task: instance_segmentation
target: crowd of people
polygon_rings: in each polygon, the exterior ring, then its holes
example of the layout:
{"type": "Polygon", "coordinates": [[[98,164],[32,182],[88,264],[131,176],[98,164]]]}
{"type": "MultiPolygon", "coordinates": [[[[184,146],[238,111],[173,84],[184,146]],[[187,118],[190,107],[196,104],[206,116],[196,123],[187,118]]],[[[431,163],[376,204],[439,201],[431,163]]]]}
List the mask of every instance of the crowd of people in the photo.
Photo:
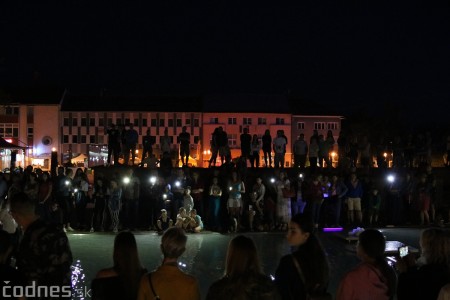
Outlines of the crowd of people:
{"type": "MultiPolygon", "coordinates": [[[[288,218],[286,238],[293,252],[280,258],[274,279],[265,274],[260,262],[257,249],[252,239],[242,234],[236,235],[230,240],[225,262],[225,269],[223,277],[212,283],[207,291],[206,299],[333,299],[328,287],[330,279],[330,269],[327,255],[316,234],[317,230],[312,214],[298,213],[288,218]]],[[[336,299],[412,299],[447,299],[450,282],[450,232],[437,226],[424,229],[420,238],[420,257],[411,253],[403,258],[398,257],[397,263],[392,267],[385,258],[385,238],[381,232],[375,229],[367,229],[359,234],[356,253],[362,262],[341,278],[336,299]]],[[[38,203],[23,191],[19,191],[3,200],[17,228],[13,234],[0,229],[0,275],[2,291],[14,291],[13,298],[24,299],[32,289],[36,294],[37,299],[56,299],[71,292],[71,265],[73,260],[68,238],[61,225],[47,222],[38,213],[38,203]],[[17,239],[17,229],[21,237],[17,239]]],[[[181,222],[180,226],[167,226],[162,232],[160,249],[163,256],[162,265],[150,273],[140,261],[134,234],[130,231],[122,231],[115,236],[112,267],[99,270],[92,284],[92,299],[201,299],[198,279],[180,270],[178,259],[185,251],[188,238],[184,220],[176,219],[181,222]]],[[[191,208],[191,216],[196,214],[191,208]]]]}
{"type": "MultiPolygon", "coordinates": [[[[154,230],[161,233],[169,227],[176,226],[197,233],[205,229],[221,232],[286,230],[289,219],[297,213],[304,213],[311,216],[317,229],[321,227],[408,225],[443,225],[449,214],[442,200],[442,194],[438,193],[440,181],[436,177],[431,166],[421,169],[414,169],[394,174],[389,170],[385,172],[366,173],[354,168],[342,173],[335,169],[268,168],[256,170],[235,165],[207,169],[181,168],[173,169],[170,174],[138,167],[117,167],[100,169],[89,179],[86,170],[58,167],[56,176],[52,177],[49,173],[29,167],[22,172],[0,174],[0,185],[3,197],[10,198],[16,193],[23,191],[37,204],[36,213],[46,222],[61,225],[64,231],[112,231],[117,233],[121,230],[154,230]]],[[[0,209],[0,220],[9,231],[15,231],[8,218],[5,200],[0,209]]]]}

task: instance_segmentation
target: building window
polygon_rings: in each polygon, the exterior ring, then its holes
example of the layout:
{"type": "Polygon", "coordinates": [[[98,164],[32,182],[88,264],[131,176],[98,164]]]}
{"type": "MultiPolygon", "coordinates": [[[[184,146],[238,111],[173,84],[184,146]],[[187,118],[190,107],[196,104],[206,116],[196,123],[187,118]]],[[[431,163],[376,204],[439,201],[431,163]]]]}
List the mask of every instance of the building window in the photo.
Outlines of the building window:
{"type": "Polygon", "coordinates": [[[151,125],[152,127],[156,127],[157,125],[157,119],[151,119],[151,125]]]}
{"type": "Polygon", "coordinates": [[[69,118],[63,118],[63,126],[69,126],[69,118]]]}
{"type": "Polygon", "coordinates": [[[185,119],[185,124],[187,125],[191,125],[191,119],[187,118],[189,119],[185,119]]]}
{"type": "Polygon", "coordinates": [[[200,139],[199,136],[194,136],[194,144],[198,144],[200,139]]]}
{"type": "Polygon", "coordinates": [[[104,136],[100,135],[98,137],[98,144],[104,144],[104,136]]]}
{"type": "Polygon", "coordinates": [[[217,117],[212,117],[214,118],[210,118],[210,124],[218,124],[219,122],[217,117]]]}
{"type": "Polygon", "coordinates": [[[103,118],[99,118],[99,126],[104,126],[104,119],[103,118]]]}
{"type": "Polygon", "coordinates": [[[147,127],[147,119],[142,119],[142,126],[143,126],[147,127]]]}
{"type": "Polygon", "coordinates": [[[135,126],[139,126],[139,119],[134,119],[133,125],[135,126]]]}
{"type": "Polygon", "coordinates": [[[258,125],[266,125],[267,123],[267,122],[266,118],[258,118],[258,125]]]}
{"type": "Polygon", "coordinates": [[[165,125],[165,120],[164,119],[160,119],[159,121],[159,125],[160,127],[164,127],[165,125]]]}
{"type": "Polygon", "coordinates": [[[81,142],[82,144],[86,144],[87,139],[85,135],[82,135],[81,138],[81,142]]]}
{"type": "Polygon", "coordinates": [[[91,135],[89,139],[89,143],[91,144],[95,144],[95,136],[93,135],[91,135]]]}
{"type": "Polygon", "coordinates": [[[174,123],[173,119],[168,119],[168,125],[169,127],[173,127],[174,125],[174,123]]]}
{"type": "Polygon", "coordinates": [[[78,119],[77,118],[73,118],[72,121],[72,126],[78,126],[78,119]]]}
{"type": "Polygon", "coordinates": [[[276,118],[276,125],[284,125],[285,123],[285,122],[284,118],[276,118]]]}
{"type": "Polygon", "coordinates": [[[87,126],[87,119],[85,118],[81,118],[81,126],[87,126]]]}
{"type": "MultiPolygon", "coordinates": [[[[173,144],[173,136],[169,136],[170,143],[173,144]]],[[[160,135],[160,139],[159,144],[161,144],[162,135],[161,137],[160,135]]]]}
{"type": "Polygon", "coordinates": [[[243,124],[246,125],[251,125],[252,123],[252,118],[248,118],[244,117],[243,120],[243,124]]]}
{"type": "Polygon", "coordinates": [[[7,106],[5,109],[5,114],[8,115],[18,115],[19,113],[19,109],[20,108],[16,107],[7,106]]]}
{"type": "Polygon", "coordinates": [[[68,144],[69,142],[69,136],[67,135],[63,135],[63,142],[64,144],[68,144]]]}
{"type": "Polygon", "coordinates": [[[3,124],[1,125],[0,126],[0,136],[18,138],[18,124],[3,124]]]}
{"type": "Polygon", "coordinates": [[[306,129],[305,128],[305,123],[303,122],[297,122],[297,129],[302,130],[306,129]]]}
{"type": "Polygon", "coordinates": [[[107,118],[107,125],[110,126],[113,124],[112,118],[107,118]]]}
{"type": "Polygon", "coordinates": [[[228,145],[231,147],[235,147],[237,144],[237,134],[228,134],[228,145]]]}
{"type": "Polygon", "coordinates": [[[79,136],[76,135],[72,136],[72,143],[78,143],[78,137],[79,136]]]}
{"type": "Polygon", "coordinates": [[[338,130],[338,123],[336,122],[329,122],[327,125],[327,129],[330,130],[338,130]]]}
{"type": "Polygon", "coordinates": [[[236,118],[232,117],[234,118],[228,118],[228,124],[233,125],[237,123],[237,122],[236,118]]]}
{"type": "Polygon", "coordinates": [[[182,120],[181,119],[177,119],[176,121],[176,125],[177,127],[181,127],[182,125],[182,120]]]}
{"type": "Polygon", "coordinates": [[[34,129],[33,127],[28,127],[27,130],[27,136],[28,138],[32,138],[33,137],[34,129]]]}
{"type": "Polygon", "coordinates": [[[325,128],[325,123],[323,122],[315,122],[314,125],[314,129],[317,130],[324,130],[325,128]]]}
{"type": "Polygon", "coordinates": [[[199,127],[199,119],[198,118],[194,118],[194,127],[199,127]]]}

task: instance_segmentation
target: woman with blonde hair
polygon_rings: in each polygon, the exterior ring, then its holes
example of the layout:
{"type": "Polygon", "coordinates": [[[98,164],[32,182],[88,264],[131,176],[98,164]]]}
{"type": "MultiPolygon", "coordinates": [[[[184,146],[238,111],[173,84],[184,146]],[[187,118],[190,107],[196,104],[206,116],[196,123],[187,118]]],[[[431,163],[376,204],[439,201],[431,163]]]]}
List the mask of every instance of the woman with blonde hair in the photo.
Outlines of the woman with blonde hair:
{"type": "Polygon", "coordinates": [[[164,257],[162,264],[156,271],[149,273],[141,279],[138,297],[139,300],[168,299],[200,300],[200,293],[198,283],[195,277],[184,273],[178,266],[178,258],[183,254],[186,249],[187,237],[183,228],[171,227],[165,231],[162,237],[160,247],[164,257]]]}
{"type": "Polygon", "coordinates": [[[411,254],[402,259],[397,262],[397,267],[400,273],[398,282],[397,299],[437,299],[440,289],[450,281],[450,235],[448,231],[437,228],[428,228],[422,232],[420,239],[421,256],[415,262],[415,257],[411,254]]]}
{"type": "Polygon", "coordinates": [[[227,299],[244,299],[248,300],[255,299],[280,299],[275,286],[272,282],[270,278],[262,273],[260,262],[258,256],[256,247],[252,239],[239,235],[231,240],[228,247],[226,262],[225,276],[212,284],[209,289],[206,299],[216,300],[227,299]]]}

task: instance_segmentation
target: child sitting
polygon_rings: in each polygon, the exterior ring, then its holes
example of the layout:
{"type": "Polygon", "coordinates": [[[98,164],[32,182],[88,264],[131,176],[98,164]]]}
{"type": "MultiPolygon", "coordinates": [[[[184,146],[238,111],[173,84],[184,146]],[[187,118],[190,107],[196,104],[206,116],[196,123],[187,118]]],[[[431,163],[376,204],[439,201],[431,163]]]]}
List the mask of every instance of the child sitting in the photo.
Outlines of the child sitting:
{"type": "Polygon", "coordinates": [[[191,220],[190,216],[186,213],[186,209],[184,207],[180,207],[182,208],[179,208],[179,213],[178,213],[175,225],[177,227],[185,229],[188,227],[191,220]]]}
{"type": "Polygon", "coordinates": [[[158,234],[162,234],[169,228],[173,226],[173,221],[168,217],[167,210],[165,209],[161,209],[161,215],[157,220],[157,228],[158,234]]]}
{"type": "Polygon", "coordinates": [[[202,231],[204,228],[204,226],[201,218],[197,213],[196,209],[192,209],[190,213],[190,217],[189,230],[192,232],[198,233],[202,231]]]}

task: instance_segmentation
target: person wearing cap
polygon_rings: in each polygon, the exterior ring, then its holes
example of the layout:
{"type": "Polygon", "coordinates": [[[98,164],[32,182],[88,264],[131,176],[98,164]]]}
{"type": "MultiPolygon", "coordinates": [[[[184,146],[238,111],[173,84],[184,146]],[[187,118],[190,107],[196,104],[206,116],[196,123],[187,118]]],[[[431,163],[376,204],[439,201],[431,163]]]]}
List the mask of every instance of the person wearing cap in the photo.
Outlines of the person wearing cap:
{"type": "Polygon", "coordinates": [[[158,234],[161,234],[169,228],[173,226],[173,222],[169,217],[166,209],[161,209],[161,214],[159,218],[157,220],[157,228],[158,234]]]}

